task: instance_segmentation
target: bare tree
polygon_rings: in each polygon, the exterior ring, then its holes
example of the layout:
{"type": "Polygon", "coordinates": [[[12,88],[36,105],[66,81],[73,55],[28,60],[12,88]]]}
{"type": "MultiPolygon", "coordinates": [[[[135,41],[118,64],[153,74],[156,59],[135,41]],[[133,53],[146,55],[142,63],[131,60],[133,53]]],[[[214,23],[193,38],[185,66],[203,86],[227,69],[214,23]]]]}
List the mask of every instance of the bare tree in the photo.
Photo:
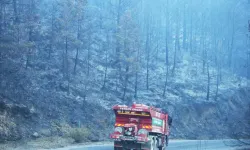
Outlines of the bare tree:
{"type": "MultiPolygon", "coordinates": [[[[146,88],[148,91],[149,87],[149,69],[150,55],[149,39],[149,35],[150,37],[149,33],[147,33],[146,38],[146,49],[145,47],[146,51],[146,88]]],[[[147,27],[147,30],[149,30],[149,27],[147,27]]]]}
{"type": "MultiPolygon", "coordinates": [[[[228,62],[229,68],[233,69],[232,68],[232,61],[234,45],[235,31],[235,9],[238,4],[237,2],[236,7],[235,5],[231,12],[229,11],[229,13],[228,17],[230,17],[228,21],[231,20],[232,24],[232,28],[230,29],[231,31],[231,36],[230,41],[227,42],[229,42],[228,49],[229,50],[228,57],[228,62]],[[231,16],[230,14],[231,13],[231,16]]],[[[230,31],[229,32],[230,34],[230,31]]]]}
{"type": "Polygon", "coordinates": [[[165,76],[165,81],[164,85],[163,96],[165,96],[166,92],[167,82],[168,84],[169,68],[169,51],[168,44],[169,28],[169,8],[168,4],[169,6],[169,1],[167,0],[166,5],[167,3],[166,10],[166,15],[165,13],[166,20],[165,39],[165,56],[166,54],[165,59],[165,67],[166,71],[165,76]]]}
{"type": "Polygon", "coordinates": [[[183,4],[184,2],[183,7],[183,38],[182,45],[185,50],[187,46],[186,47],[187,33],[187,28],[186,13],[186,4],[184,1],[183,4]]]}
{"type": "Polygon", "coordinates": [[[106,38],[107,39],[106,43],[103,43],[103,47],[105,52],[105,66],[104,77],[103,84],[102,88],[105,89],[106,87],[107,78],[108,64],[108,57],[109,51],[108,50],[110,47],[110,38],[109,33],[107,33],[106,38]]]}
{"type": "Polygon", "coordinates": [[[77,45],[75,58],[74,69],[74,74],[76,74],[77,65],[78,63],[79,51],[82,47],[81,48],[82,44],[82,37],[81,37],[83,30],[82,32],[82,28],[84,17],[84,12],[85,14],[84,9],[86,8],[84,8],[87,2],[85,1],[87,0],[77,0],[76,12],[77,20],[77,37],[76,41],[77,41],[76,43],[77,45]]]}
{"type": "Polygon", "coordinates": [[[36,4],[34,0],[29,0],[28,9],[29,9],[28,20],[27,27],[28,25],[28,43],[27,41],[28,45],[27,48],[26,63],[25,68],[27,69],[30,64],[30,60],[35,47],[34,38],[35,34],[34,36],[35,31],[34,30],[36,29],[34,29],[36,25],[37,21],[35,9],[36,9],[36,4]]]}
{"type": "Polygon", "coordinates": [[[123,92],[122,99],[125,100],[126,95],[128,86],[128,82],[131,75],[133,74],[132,71],[137,71],[136,64],[136,52],[138,52],[138,42],[139,36],[137,26],[134,22],[131,13],[128,11],[122,16],[121,21],[121,27],[119,35],[119,40],[122,46],[121,53],[121,59],[120,59],[122,64],[125,68],[124,67],[125,70],[122,76],[123,82],[123,92]]]}
{"type": "MultiPolygon", "coordinates": [[[[179,20],[177,19],[176,27],[175,41],[174,56],[174,60],[172,70],[172,74],[174,75],[176,67],[177,59],[177,51],[180,52],[180,46],[179,31],[179,20]]],[[[177,18],[179,17],[179,10],[177,7],[177,18]]]]}
{"type": "Polygon", "coordinates": [[[138,88],[138,76],[139,70],[140,66],[139,68],[140,62],[140,48],[137,48],[136,60],[135,69],[135,81],[134,85],[135,83],[134,90],[134,98],[137,98],[138,88]]]}
{"type": "Polygon", "coordinates": [[[210,78],[211,80],[209,67],[209,62],[207,62],[207,94],[206,99],[209,100],[210,96],[210,78]]]}
{"type": "Polygon", "coordinates": [[[56,9],[55,5],[56,5],[54,1],[52,1],[52,5],[51,18],[51,31],[50,40],[49,55],[49,60],[51,57],[51,55],[53,51],[55,40],[54,41],[55,37],[55,22],[56,18],[55,13],[56,9]]]}

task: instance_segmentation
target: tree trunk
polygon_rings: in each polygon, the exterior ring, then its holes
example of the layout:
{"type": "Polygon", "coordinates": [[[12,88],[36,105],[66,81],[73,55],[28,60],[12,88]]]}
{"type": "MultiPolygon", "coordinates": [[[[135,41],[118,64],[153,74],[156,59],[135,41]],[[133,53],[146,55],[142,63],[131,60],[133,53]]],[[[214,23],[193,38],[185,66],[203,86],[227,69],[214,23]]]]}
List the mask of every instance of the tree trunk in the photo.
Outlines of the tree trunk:
{"type": "MultiPolygon", "coordinates": [[[[249,80],[250,78],[250,35],[248,35],[247,38],[247,47],[248,45],[247,56],[248,56],[247,59],[247,67],[246,65],[247,71],[247,76],[249,80]]],[[[250,32],[250,19],[249,21],[249,34],[250,32]]],[[[249,1],[250,3],[250,0],[249,1]]]]}
{"type": "Polygon", "coordinates": [[[216,45],[219,46],[217,48],[219,51],[219,52],[216,53],[216,59],[217,69],[216,82],[216,86],[215,101],[216,101],[218,97],[219,86],[220,82],[220,78],[221,74],[220,76],[221,72],[221,62],[222,62],[220,58],[222,57],[220,50],[218,49],[221,49],[221,46],[219,40],[216,45]]]}
{"type": "Polygon", "coordinates": [[[7,27],[6,16],[6,5],[3,4],[3,18],[2,16],[3,20],[2,25],[3,23],[2,27],[2,31],[5,31],[7,27]]]}
{"type": "Polygon", "coordinates": [[[146,60],[147,58],[146,70],[147,68],[146,73],[146,88],[148,91],[149,87],[149,63],[150,59],[149,52],[149,48],[148,41],[149,43],[148,39],[149,41],[148,36],[147,34],[146,48],[147,54],[147,56],[146,60]]]}
{"type": "Polygon", "coordinates": [[[187,25],[186,24],[186,17],[185,12],[186,14],[186,7],[184,3],[184,6],[183,13],[184,11],[183,16],[183,42],[182,40],[183,49],[186,49],[186,39],[187,35],[186,30],[187,25]]]}
{"type": "Polygon", "coordinates": [[[0,3],[0,35],[2,35],[2,28],[3,14],[3,5],[4,4],[0,3]]]}
{"type": "Polygon", "coordinates": [[[136,71],[135,76],[135,81],[134,94],[134,98],[137,99],[137,95],[138,85],[138,71],[136,71]]]}
{"type": "Polygon", "coordinates": [[[140,53],[140,49],[138,48],[137,50],[136,63],[135,79],[135,81],[134,94],[134,98],[137,99],[137,95],[138,85],[138,79],[139,65],[139,60],[140,62],[139,57],[140,53]]]}
{"type": "Polygon", "coordinates": [[[107,53],[106,56],[106,62],[104,75],[103,88],[104,90],[106,88],[107,76],[107,68],[108,70],[107,65],[107,53]]]}
{"type": "Polygon", "coordinates": [[[77,65],[78,61],[79,52],[79,48],[77,48],[76,51],[75,59],[74,70],[74,74],[76,74],[77,65]]]}
{"type": "Polygon", "coordinates": [[[217,71],[216,82],[216,88],[215,101],[216,101],[218,97],[219,85],[219,71],[217,71]]]}
{"type": "Polygon", "coordinates": [[[175,40],[175,44],[174,55],[174,60],[173,64],[172,73],[174,76],[176,65],[176,61],[177,57],[176,59],[177,51],[177,40],[175,40]]]}
{"type": "Polygon", "coordinates": [[[17,23],[18,21],[17,8],[17,0],[13,0],[13,5],[14,15],[15,19],[14,17],[14,23],[17,23]]]}
{"type": "MultiPolygon", "coordinates": [[[[165,80],[163,92],[163,97],[165,97],[166,93],[166,89],[168,81],[169,67],[169,56],[168,41],[168,36],[169,20],[169,10],[168,12],[169,7],[167,6],[166,16],[166,24],[167,28],[166,26],[165,41],[165,54],[166,52],[165,60],[166,58],[165,62],[166,72],[165,76],[165,80]]],[[[170,1],[167,0],[167,5],[168,5],[168,2],[170,1]]]]}
{"type": "MultiPolygon", "coordinates": [[[[107,77],[108,63],[108,50],[110,46],[109,32],[108,34],[107,32],[107,38],[106,36],[107,40],[107,46],[103,46],[105,51],[105,70],[104,74],[103,89],[107,88],[106,87],[107,77]]],[[[105,45],[104,43],[103,45],[105,45]]]]}
{"type": "Polygon", "coordinates": [[[14,32],[15,39],[19,45],[20,38],[19,35],[19,21],[17,9],[17,0],[13,0],[13,4],[14,18],[14,30],[15,34],[14,32]]]}
{"type": "MultiPolygon", "coordinates": [[[[87,75],[89,78],[90,70],[90,57],[91,53],[90,55],[90,49],[91,45],[90,40],[88,43],[87,56],[87,75]]],[[[90,34],[88,38],[89,39],[90,39],[90,34]]]]}
{"type": "Polygon", "coordinates": [[[248,64],[247,68],[249,69],[247,69],[248,75],[248,79],[250,79],[250,50],[248,50],[248,62],[247,60],[248,64]]]}
{"type": "Polygon", "coordinates": [[[116,82],[115,80],[116,86],[116,90],[118,93],[119,80],[119,73],[120,72],[116,71],[116,82]]]}
{"type": "Polygon", "coordinates": [[[147,28],[146,31],[147,29],[146,42],[146,49],[145,47],[146,51],[146,88],[148,91],[149,87],[149,67],[150,55],[149,40],[149,21],[147,24],[147,28]]]}
{"type": "Polygon", "coordinates": [[[49,60],[51,58],[51,54],[53,50],[54,42],[54,37],[55,39],[54,34],[54,25],[55,15],[54,10],[55,8],[53,3],[52,17],[51,20],[51,34],[50,37],[51,35],[50,40],[49,57],[49,60]]]}
{"type": "MultiPolygon", "coordinates": [[[[26,67],[25,68],[27,69],[29,65],[30,61],[31,53],[32,49],[29,45],[27,54],[26,59],[26,67]]],[[[32,40],[32,28],[30,25],[29,30],[29,40],[28,40],[31,44],[32,40]]]]}
{"type": "MultiPolygon", "coordinates": [[[[116,61],[118,69],[119,80],[121,80],[121,71],[120,56],[120,44],[117,36],[116,41],[116,61]]],[[[121,13],[120,11],[121,7],[121,0],[118,0],[118,4],[117,15],[117,21],[116,19],[117,23],[116,30],[116,34],[120,33],[119,32],[120,21],[121,13]]]]}
{"type": "Polygon", "coordinates": [[[68,80],[67,84],[68,82],[67,87],[67,95],[71,94],[70,93],[70,77],[68,72],[67,79],[68,80]]]}
{"type": "Polygon", "coordinates": [[[159,39],[157,39],[156,53],[155,60],[154,59],[154,64],[158,65],[157,64],[157,63],[159,56],[159,47],[160,43],[159,45],[159,39]]]}
{"type": "MultiPolygon", "coordinates": [[[[177,57],[177,49],[180,54],[180,47],[179,32],[179,20],[177,19],[176,28],[175,43],[174,56],[174,60],[173,64],[172,73],[174,75],[176,67],[177,57]]],[[[179,9],[177,9],[177,17],[178,19],[179,17],[179,9]]]]}
{"type": "MultiPolygon", "coordinates": [[[[79,53],[80,45],[77,45],[76,53],[75,58],[74,70],[74,74],[76,74],[76,72],[78,60],[79,53]]],[[[78,17],[77,31],[77,41],[80,41],[80,36],[81,26],[80,28],[81,24],[80,20],[78,17]]]]}
{"type": "Polygon", "coordinates": [[[190,41],[189,46],[190,44],[189,48],[190,46],[190,54],[192,57],[193,51],[193,40],[192,42],[193,38],[193,14],[191,11],[191,20],[190,33],[190,38],[189,43],[190,41]]]}
{"type": "Polygon", "coordinates": [[[70,79],[69,67],[68,56],[68,38],[66,35],[65,42],[65,53],[66,51],[65,56],[65,72],[68,84],[67,89],[67,94],[69,95],[70,79]]]}
{"type": "Polygon", "coordinates": [[[83,94],[84,101],[86,101],[87,93],[87,84],[89,83],[85,83],[84,88],[84,96],[83,94]]]}
{"type": "Polygon", "coordinates": [[[203,34],[202,43],[202,73],[205,74],[205,69],[207,57],[206,50],[205,36],[205,34],[203,34]]]}
{"type": "Polygon", "coordinates": [[[165,97],[167,84],[168,82],[168,75],[169,69],[167,64],[166,67],[166,73],[165,77],[166,75],[165,80],[163,93],[163,97],[165,97]]]}
{"type": "MultiPolygon", "coordinates": [[[[31,42],[34,42],[33,37],[33,33],[35,33],[34,30],[34,25],[35,21],[34,16],[35,10],[34,12],[35,8],[35,4],[34,0],[30,0],[29,3],[30,1],[29,6],[29,18],[28,18],[31,23],[28,24],[29,28],[29,38],[28,40],[29,44],[34,44],[31,42]]],[[[30,58],[33,50],[33,46],[35,45],[29,45],[27,56],[26,65],[26,70],[30,64],[30,58]]]]}
{"type": "Polygon", "coordinates": [[[229,54],[229,62],[228,63],[230,68],[232,69],[232,62],[233,52],[234,42],[235,28],[234,17],[233,20],[233,24],[232,31],[232,35],[230,43],[229,54]]]}
{"type": "Polygon", "coordinates": [[[168,4],[169,1],[167,0],[167,6],[166,10],[167,8],[166,13],[166,29],[165,33],[166,31],[165,36],[165,47],[166,45],[165,49],[166,57],[165,55],[166,63],[165,61],[167,67],[168,65],[169,67],[169,57],[168,42],[168,36],[169,32],[168,34],[169,30],[168,31],[169,27],[169,14],[168,7],[169,9],[168,4]]]}
{"type": "Polygon", "coordinates": [[[135,81],[134,94],[134,98],[137,99],[137,95],[138,85],[138,74],[139,70],[140,58],[139,59],[140,55],[140,48],[137,48],[136,62],[136,66],[135,70],[136,68],[135,73],[135,81]]]}
{"type": "Polygon", "coordinates": [[[125,100],[126,93],[127,89],[128,77],[129,67],[128,63],[126,66],[126,70],[125,75],[126,73],[125,77],[124,90],[122,99],[125,100]]]}
{"type": "Polygon", "coordinates": [[[67,71],[68,67],[67,69],[68,65],[67,67],[68,63],[68,59],[67,61],[68,57],[68,37],[66,35],[65,42],[65,62],[66,66],[65,66],[67,71]]]}
{"type": "MultiPolygon", "coordinates": [[[[3,16],[2,12],[3,8],[2,3],[0,3],[0,38],[2,38],[3,35],[2,30],[2,20],[3,20],[2,16],[3,16]]],[[[1,64],[2,56],[2,51],[0,51],[0,62],[1,64]]],[[[1,40],[0,41],[1,43],[1,40]]]]}
{"type": "Polygon", "coordinates": [[[174,53],[174,60],[173,64],[172,73],[174,76],[176,66],[177,56],[177,48],[179,51],[179,40],[178,27],[176,30],[175,46],[174,53]]]}
{"type": "MultiPolygon", "coordinates": [[[[247,68],[246,75],[247,73],[247,78],[250,79],[250,35],[247,35],[247,44],[246,45],[248,46],[247,55],[247,63],[246,70],[247,68]]],[[[250,32],[250,19],[249,21],[249,34],[250,32]]]]}
{"type": "Polygon", "coordinates": [[[17,1],[18,0],[13,0],[13,4],[14,18],[14,31],[17,33],[13,33],[17,35],[15,35],[15,39],[19,45],[20,39],[20,30],[19,23],[20,23],[18,14],[17,1]]]}
{"type": "Polygon", "coordinates": [[[228,35],[229,40],[228,38],[228,63],[227,61],[229,69],[232,69],[232,65],[233,49],[234,43],[235,27],[235,23],[234,12],[234,8],[231,13],[233,14],[231,16],[230,14],[230,10],[228,13],[228,23],[232,24],[232,28],[230,29],[229,27],[228,30],[229,28],[228,33],[232,32],[231,33],[231,34],[230,38],[228,35]]]}
{"type": "Polygon", "coordinates": [[[210,96],[210,73],[209,68],[209,64],[207,61],[207,98],[205,99],[209,100],[210,96]]]}
{"type": "Polygon", "coordinates": [[[30,50],[29,48],[28,53],[26,59],[26,64],[25,69],[28,69],[29,64],[30,60],[30,56],[29,52],[30,54],[30,50]]]}

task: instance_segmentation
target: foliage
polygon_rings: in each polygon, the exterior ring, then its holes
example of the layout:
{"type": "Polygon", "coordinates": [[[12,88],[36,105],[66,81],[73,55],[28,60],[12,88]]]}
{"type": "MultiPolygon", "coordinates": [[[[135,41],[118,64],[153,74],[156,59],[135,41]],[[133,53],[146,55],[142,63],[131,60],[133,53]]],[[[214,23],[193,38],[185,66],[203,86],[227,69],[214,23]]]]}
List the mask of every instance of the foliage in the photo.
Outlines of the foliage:
{"type": "Polygon", "coordinates": [[[60,132],[61,133],[63,137],[68,137],[73,139],[76,143],[80,143],[88,140],[88,139],[90,132],[88,128],[82,127],[73,127],[66,123],[59,123],[53,122],[52,124],[53,128],[57,133],[58,131],[60,136],[60,132]]]}
{"type": "Polygon", "coordinates": [[[0,143],[4,141],[1,141],[1,140],[5,139],[6,139],[7,141],[8,137],[15,136],[16,124],[14,120],[6,113],[0,113],[0,133],[1,139],[0,138],[0,143]]]}
{"type": "Polygon", "coordinates": [[[71,128],[69,131],[69,137],[70,137],[74,139],[76,143],[80,143],[87,140],[90,133],[89,132],[87,128],[71,128]]]}

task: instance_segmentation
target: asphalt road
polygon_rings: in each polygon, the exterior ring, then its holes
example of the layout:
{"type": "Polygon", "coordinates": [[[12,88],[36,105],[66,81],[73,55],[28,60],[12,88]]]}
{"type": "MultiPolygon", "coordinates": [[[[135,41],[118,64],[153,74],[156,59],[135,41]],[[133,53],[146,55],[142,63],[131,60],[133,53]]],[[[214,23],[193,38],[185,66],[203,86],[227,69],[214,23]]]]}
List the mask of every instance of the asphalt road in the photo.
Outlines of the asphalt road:
{"type": "MultiPolygon", "coordinates": [[[[229,140],[225,141],[226,140],[204,140],[200,141],[192,140],[181,140],[177,141],[170,141],[169,145],[166,150],[238,150],[239,147],[232,147],[235,143],[229,140]]],[[[107,144],[105,145],[95,145],[83,146],[68,148],[63,149],[65,150],[113,150],[113,145],[111,144],[107,144]]],[[[247,148],[243,150],[250,150],[250,147],[247,148]]]]}

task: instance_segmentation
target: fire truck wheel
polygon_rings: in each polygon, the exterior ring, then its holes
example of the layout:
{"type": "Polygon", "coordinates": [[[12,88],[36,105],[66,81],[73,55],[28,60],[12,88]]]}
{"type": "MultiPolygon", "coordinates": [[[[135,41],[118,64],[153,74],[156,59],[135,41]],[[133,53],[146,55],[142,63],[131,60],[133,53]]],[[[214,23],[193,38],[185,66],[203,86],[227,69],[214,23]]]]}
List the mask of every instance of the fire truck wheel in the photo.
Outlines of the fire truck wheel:
{"type": "Polygon", "coordinates": [[[153,150],[158,150],[157,145],[157,139],[156,141],[157,137],[153,137],[153,150]]]}
{"type": "Polygon", "coordinates": [[[137,150],[142,150],[141,145],[140,145],[138,149],[134,149],[137,150]]]}
{"type": "Polygon", "coordinates": [[[150,150],[155,150],[154,145],[154,139],[155,138],[151,137],[150,150]]]}
{"type": "Polygon", "coordinates": [[[163,147],[160,147],[157,149],[162,150],[163,150],[163,147]]]}
{"type": "Polygon", "coordinates": [[[163,149],[162,141],[161,137],[158,137],[157,140],[157,144],[158,150],[163,150],[164,148],[163,149]]]}

